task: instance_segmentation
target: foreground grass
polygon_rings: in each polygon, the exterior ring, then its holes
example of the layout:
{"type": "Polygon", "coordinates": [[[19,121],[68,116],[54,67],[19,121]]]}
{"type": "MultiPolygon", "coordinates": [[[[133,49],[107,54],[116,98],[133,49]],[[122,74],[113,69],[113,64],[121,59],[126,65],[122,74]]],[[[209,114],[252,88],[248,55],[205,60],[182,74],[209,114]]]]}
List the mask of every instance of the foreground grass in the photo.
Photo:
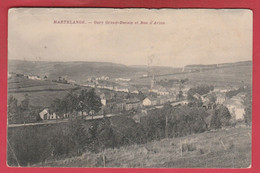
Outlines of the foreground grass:
{"type": "Polygon", "coordinates": [[[135,145],[127,146],[116,149],[105,149],[104,152],[98,153],[85,153],[81,156],[67,159],[48,162],[34,165],[36,167],[117,167],[140,168],[216,168],[245,168],[250,166],[251,162],[251,127],[236,127],[234,128],[222,129],[217,131],[213,131],[172,139],[164,139],[159,141],[155,141],[140,145],[135,145]]]}

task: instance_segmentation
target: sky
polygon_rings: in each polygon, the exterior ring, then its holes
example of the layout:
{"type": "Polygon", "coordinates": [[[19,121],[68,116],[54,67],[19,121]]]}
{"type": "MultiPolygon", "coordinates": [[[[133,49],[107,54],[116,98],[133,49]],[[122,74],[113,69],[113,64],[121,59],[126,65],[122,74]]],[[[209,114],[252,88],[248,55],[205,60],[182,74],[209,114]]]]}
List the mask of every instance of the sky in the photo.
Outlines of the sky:
{"type": "Polygon", "coordinates": [[[181,67],[191,64],[208,64],[223,63],[252,60],[252,11],[244,9],[222,9],[220,10],[212,9],[132,9],[70,8],[14,8],[9,10],[8,31],[8,58],[13,59],[39,61],[83,61],[110,62],[128,65],[143,65],[162,66],[181,67]],[[58,24],[53,21],[59,22],[64,20],[71,22],[78,21],[84,21],[84,24],[58,24]],[[106,24],[106,22],[120,22],[120,21],[133,23],[131,24],[106,24]],[[141,21],[149,23],[141,25],[141,21]],[[154,24],[155,21],[161,24],[154,24]]]}

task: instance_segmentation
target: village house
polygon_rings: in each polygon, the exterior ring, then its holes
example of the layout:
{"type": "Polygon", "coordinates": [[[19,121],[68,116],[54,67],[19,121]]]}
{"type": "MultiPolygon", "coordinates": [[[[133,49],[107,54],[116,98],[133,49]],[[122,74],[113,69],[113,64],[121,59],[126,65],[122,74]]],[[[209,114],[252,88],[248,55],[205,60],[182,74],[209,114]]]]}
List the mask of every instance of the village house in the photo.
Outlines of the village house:
{"type": "Polygon", "coordinates": [[[140,112],[142,113],[138,113],[131,118],[137,123],[141,123],[141,121],[142,117],[143,117],[147,116],[147,112],[140,112]]]}
{"type": "Polygon", "coordinates": [[[96,88],[96,83],[92,82],[88,82],[83,85],[84,86],[89,87],[96,88]]]}
{"type": "Polygon", "coordinates": [[[150,92],[157,93],[155,94],[162,95],[169,95],[170,93],[167,89],[161,86],[155,85],[157,86],[153,86],[149,91],[150,92]]]}
{"type": "Polygon", "coordinates": [[[109,77],[105,76],[100,76],[102,77],[97,77],[94,79],[98,81],[99,80],[109,80],[109,77]]]}
{"type": "Polygon", "coordinates": [[[157,99],[152,97],[149,97],[145,98],[142,102],[144,107],[145,106],[152,106],[157,105],[157,99]]]}
{"type": "Polygon", "coordinates": [[[129,78],[117,78],[115,80],[117,81],[121,81],[128,82],[132,80],[129,78]]]}
{"type": "Polygon", "coordinates": [[[124,92],[129,93],[129,89],[127,87],[121,86],[116,86],[114,89],[115,91],[120,92],[124,92]]]}
{"type": "Polygon", "coordinates": [[[226,100],[223,104],[224,105],[227,107],[232,117],[236,119],[237,120],[243,120],[244,118],[245,111],[244,108],[245,108],[243,102],[243,100],[240,95],[236,95],[238,96],[235,96],[230,99],[226,100]]]}
{"type": "Polygon", "coordinates": [[[47,108],[43,109],[39,114],[40,118],[43,120],[54,120],[60,118],[54,113],[50,113],[49,109],[47,108]]]}
{"type": "Polygon", "coordinates": [[[77,82],[75,80],[69,79],[67,82],[70,84],[75,84],[77,82]]]}
{"type": "Polygon", "coordinates": [[[108,99],[108,96],[104,93],[103,92],[100,96],[101,102],[103,106],[107,106],[106,105],[108,99]]]}
{"type": "Polygon", "coordinates": [[[223,92],[220,92],[216,93],[217,98],[216,101],[217,104],[223,104],[225,102],[226,98],[225,93],[223,92]]]}
{"type": "Polygon", "coordinates": [[[212,109],[216,108],[216,104],[214,103],[212,103],[207,99],[203,101],[203,103],[202,107],[206,108],[207,109],[212,109]]]}
{"type": "Polygon", "coordinates": [[[139,90],[136,88],[132,86],[131,85],[128,89],[130,93],[137,94],[139,93],[139,90]]]}
{"type": "Polygon", "coordinates": [[[200,100],[201,100],[201,95],[197,93],[196,92],[193,96],[195,99],[200,100]]]}
{"type": "Polygon", "coordinates": [[[95,80],[95,78],[93,77],[89,77],[88,79],[87,77],[87,82],[94,82],[95,80]]]}
{"type": "Polygon", "coordinates": [[[8,73],[8,79],[12,78],[13,75],[10,73],[8,73]]]}
{"type": "Polygon", "coordinates": [[[168,102],[175,102],[176,100],[176,95],[168,95],[166,96],[161,96],[158,98],[157,99],[157,104],[163,105],[164,104],[168,102]]]}
{"type": "Polygon", "coordinates": [[[125,109],[127,111],[134,109],[138,109],[142,107],[142,103],[138,99],[134,98],[135,99],[126,100],[125,109]]]}
{"type": "Polygon", "coordinates": [[[40,80],[42,79],[38,76],[32,75],[28,75],[27,78],[33,80],[40,80]]]}

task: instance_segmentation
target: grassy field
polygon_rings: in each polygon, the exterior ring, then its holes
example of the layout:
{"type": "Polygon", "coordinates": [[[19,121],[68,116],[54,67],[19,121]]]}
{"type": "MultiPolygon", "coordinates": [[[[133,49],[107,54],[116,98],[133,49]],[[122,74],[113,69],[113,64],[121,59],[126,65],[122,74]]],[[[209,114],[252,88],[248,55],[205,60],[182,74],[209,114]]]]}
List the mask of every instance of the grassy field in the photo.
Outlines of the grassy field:
{"type": "Polygon", "coordinates": [[[35,167],[118,167],[141,168],[246,168],[250,166],[251,162],[251,127],[235,127],[233,128],[224,129],[216,131],[211,131],[199,134],[184,137],[168,139],[162,139],[164,140],[150,142],[146,144],[126,146],[116,149],[106,149],[101,153],[85,153],[81,156],[62,160],[59,160],[33,165],[35,167]]]}
{"type": "Polygon", "coordinates": [[[18,101],[18,102],[22,101],[25,97],[25,95],[28,95],[30,101],[30,105],[32,106],[41,107],[46,107],[50,106],[50,103],[56,98],[61,98],[65,96],[71,89],[76,89],[76,87],[68,84],[57,83],[49,81],[37,80],[32,80],[22,77],[12,77],[12,78],[8,80],[8,95],[11,95],[15,97],[18,101]]]}
{"type": "MultiPolygon", "coordinates": [[[[191,73],[172,75],[162,76],[156,77],[156,80],[161,81],[159,80],[169,79],[167,80],[174,79],[181,79],[188,78],[190,83],[193,84],[201,84],[201,83],[205,84],[205,83],[213,85],[222,87],[223,86],[240,86],[244,84],[252,85],[252,65],[245,65],[243,66],[237,66],[225,68],[215,69],[206,71],[191,73]]],[[[150,82],[151,78],[137,78],[132,81],[133,83],[138,84],[150,84],[150,82]]]]}

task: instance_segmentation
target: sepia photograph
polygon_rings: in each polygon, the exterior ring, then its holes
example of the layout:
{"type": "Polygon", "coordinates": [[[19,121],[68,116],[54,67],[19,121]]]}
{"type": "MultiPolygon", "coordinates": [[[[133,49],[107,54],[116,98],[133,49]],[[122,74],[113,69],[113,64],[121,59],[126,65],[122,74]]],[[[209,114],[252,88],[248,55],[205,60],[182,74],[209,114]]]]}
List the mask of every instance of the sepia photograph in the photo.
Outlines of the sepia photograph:
{"type": "Polygon", "coordinates": [[[7,136],[7,166],[12,167],[21,167],[124,168],[250,168],[252,151],[252,75],[253,33],[253,12],[247,9],[171,9],[117,8],[10,8],[8,12],[8,69],[7,136]]]}

